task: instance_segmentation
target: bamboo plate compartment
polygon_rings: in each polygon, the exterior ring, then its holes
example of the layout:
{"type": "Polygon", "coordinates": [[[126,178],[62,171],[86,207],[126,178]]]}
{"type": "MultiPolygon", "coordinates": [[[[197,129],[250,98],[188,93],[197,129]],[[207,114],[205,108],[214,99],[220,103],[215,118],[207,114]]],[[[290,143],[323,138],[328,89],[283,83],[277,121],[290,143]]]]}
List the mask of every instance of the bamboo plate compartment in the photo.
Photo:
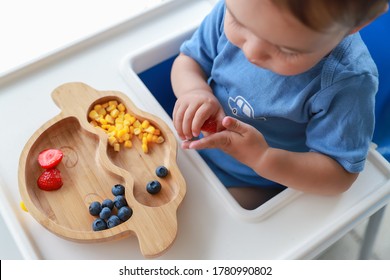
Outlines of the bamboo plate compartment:
{"type": "Polygon", "coordinates": [[[98,91],[83,83],[67,83],[56,88],[52,93],[52,98],[62,112],[41,126],[27,142],[20,156],[18,177],[20,194],[30,214],[42,225],[55,234],[66,239],[83,242],[99,242],[123,238],[133,234],[138,238],[141,252],[146,258],[161,255],[173,242],[177,233],[177,210],[186,193],[186,184],[176,162],[177,152],[177,141],[169,127],[158,117],[138,109],[126,95],[117,91],[98,91]],[[160,129],[165,140],[162,144],[150,143],[148,153],[143,152],[140,139],[134,139],[132,148],[122,148],[117,153],[108,142],[107,134],[102,130],[91,125],[88,119],[88,112],[96,105],[115,99],[124,104],[128,112],[140,120],[148,120],[156,128],[160,129]],[[117,183],[125,185],[125,196],[128,204],[134,212],[130,219],[112,228],[100,231],[93,231],[92,224],[95,218],[88,212],[89,204],[93,201],[102,201],[107,198],[114,199],[111,189],[117,183]],[[57,191],[44,191],[37,187],[37,180],[43,169],[39,165],[37,159],[40,152],[48,147],[63,150],[64,158],[58,166],[63,180],[63,186],[57,191]],[[146,191],[146,183],[152,180],[159,180],[163,188],[158,194],[152,195],[146,191]],[[154,170],[161,164],[169,169],[168,177],[158,178],[154,170]]]}

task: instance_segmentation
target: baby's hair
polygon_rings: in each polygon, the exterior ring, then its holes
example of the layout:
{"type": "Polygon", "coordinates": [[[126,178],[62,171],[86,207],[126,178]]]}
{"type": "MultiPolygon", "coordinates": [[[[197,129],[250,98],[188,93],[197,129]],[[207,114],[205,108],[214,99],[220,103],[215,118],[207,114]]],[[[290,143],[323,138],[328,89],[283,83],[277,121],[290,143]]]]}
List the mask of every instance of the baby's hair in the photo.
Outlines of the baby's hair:
{"type": "Polygon", "coordinates": [[[376,17],[385,11],[385,8],[389,1],[387,0],[273,0],[271,1],[279,7],[287,9],[299,20],[305,25],[314,30],[319,31],[325,31],[335,23],[337,23],[352,29],[368,22],[376,17]]]}

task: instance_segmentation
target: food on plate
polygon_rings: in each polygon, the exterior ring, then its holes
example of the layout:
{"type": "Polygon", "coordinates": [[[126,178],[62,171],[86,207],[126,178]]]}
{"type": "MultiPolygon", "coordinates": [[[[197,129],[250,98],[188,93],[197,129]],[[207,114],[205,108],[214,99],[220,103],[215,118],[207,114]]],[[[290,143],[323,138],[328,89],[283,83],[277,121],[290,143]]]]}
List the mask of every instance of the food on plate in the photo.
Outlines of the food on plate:
{"type": "Polygon", "coordinates": [[[163,178],[167,176],[169,172],[167,168],[164,166],[158,166],[155,171],[156,175],[161,178],[163,178]]]}
{"type": "Polygon", "coordinates": [[[58,165],[61,161],[63,157],[63,153],[61,150],[57,149],[49,148],[51,149],[46,149],[40,152],[38,156],[38,161],[41,167],[47,169],[53,168],[54,167],[58,165]]]}
{"type": "Polygon", "coordinates": [[[20,205],[21,209],[26,212],[28,212],[28,210],[24,202],[22,201],[21,200],[20,205]]]}
{"type": "Polygon", "coordinates": [[[88,114],[90,120],[90,124],[96,127],[99,127],[107,133],[108,137],[108,143],[113,147],[115,151],[119,152],[121,148],[121,143],[126,148],[132,148],[133,144],[132,140],[135,135],[142,141],[142,149],[144,153],[149,153],[149,143],[162,143],[165,141],[163,136],[161,135],[161,131],[151,124],[150,124],[149,120],[139,120],[128,112],[124,104],[120,103],[116,100],[112,100],[101,104],[96,104],[88,114]]]}
{"type": "Polygon", "coordinates": [[[114,196],[123,195],[124,195],[125,191],[125,190],[124,186],[120,184],[117,184],[113,186],[112,189],[112,193],[114,196]]]}
{"type": "Polygon", "coordinates": [[[98,218],[93,222],[92,227],[94,231],[98,231],[102,230],[107,229],[107,225],[106,221],[102,220],[104,219],[98,218]]]}
{"type": "Polygon", "coordinates": [[[158,194],[156,193],[160,192],[161,188],[161,183],[159,181],[155,180],[148,182],[146,188],[148,193],[153,194],[158,194]]]}
{"type": "Polygon", "coordinates": [[[89,213],[93,216],[99,216],[100,212],[102,209],[101,203],[97,201],[92,202],[89,206],[89,213]]]}
{"type": "Polygon", "coordinates": [[[114,194],[114,199],[112,200],[108,198],[103,200],[101,203],[98,201],[93,201],[89,206],[89,213],[93,216],[98,216],[92,223],[92,228],[94,231],[98,231],[111,228],[116,226],[128,220],[132,216],[133,212],[132,208],[128,206],[125,196],[125,187],[121,184],[116,184],[111,188],[113,196],[114,194]]]}
{"type": "Polygon", "coordinates": [[[121,207],[118,211],[118,215],[119,219],[123,222],[126,221],[132,216],[133,212],[131,208],[127,206],[125,206],[121,207]]]}
{"type": "Polygon", "coordinates": [[[44,171],[39,177],[37,181],[37,184],[40,189],[47,191],[51,191],[56,190],[62,187],[63,183],[60,171],[59,170],[55,168],[51,168],[44,171]]]}

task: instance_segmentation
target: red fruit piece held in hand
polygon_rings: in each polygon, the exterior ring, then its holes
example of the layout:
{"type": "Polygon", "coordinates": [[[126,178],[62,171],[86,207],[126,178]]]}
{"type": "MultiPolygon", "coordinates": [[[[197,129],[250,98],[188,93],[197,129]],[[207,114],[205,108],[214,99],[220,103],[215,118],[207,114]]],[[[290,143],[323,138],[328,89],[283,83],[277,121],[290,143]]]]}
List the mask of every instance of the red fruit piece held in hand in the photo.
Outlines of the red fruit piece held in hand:
{"type": "Polygon", "coordinates": [[[217,131],[217,121],[214,119],[209,119],[207,120],[206,120],[201,128],[202,131],[210,133],[216,133],[217,131]]]}
{"type": "Polygon", "coordinates": [[[63,183],[61,176],[61,174],[59,170],[55,168],[51,169],[49,169],[44,171],[40,176],[37,181],[38,187],[43,190],[48,191],[56,190],[62,187],[63,183]]]}
{"type": "Polygon", "coordinates": [[[40,153],[38,157],[38,161],[42,168],[49,169],[54,167],[58,165],[61,161],[63,157],[63,153],[61,150],[55,149],[46,149],[40,153]]]}

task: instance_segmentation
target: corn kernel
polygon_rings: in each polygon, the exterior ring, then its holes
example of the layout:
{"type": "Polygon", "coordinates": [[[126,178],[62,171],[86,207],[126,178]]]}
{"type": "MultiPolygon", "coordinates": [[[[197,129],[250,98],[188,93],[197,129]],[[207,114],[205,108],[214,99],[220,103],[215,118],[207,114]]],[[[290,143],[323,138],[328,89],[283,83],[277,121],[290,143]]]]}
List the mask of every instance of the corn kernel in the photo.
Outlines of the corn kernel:
{"type": "Polygon", "coordinates": [[[127,148],[131,148],[132,146],[132,142],[130,140],[126,140],[124,144],[125,147],[127,148]]]}
{"type": "Polygon", "coordinates": [[[148,146],[146,144],[142,144],[142,149],[144,153],[148,153],[148,146]]]}
{"type": "Polygon", "coordinates": [[[147,142],[147,137],[143,137],[142,140],[142,144],[143,144],[147,145],[148,141],[147,142]]]}
{"type": "Polygon", "coordinates": [[[115,108],[118,104],[119,103],[115,100],[112,100],[107,103],[111,106],[115,106],[115,108]]]}
{"type": "Polygon", "coordinates": [[[113,130],[107,133],[107,134],[109,138],[111,137],[115,137],[116,135],[116,130],[113,130]]]}
{"type": "Polygon", "coordinates": [[[91,110],[88,115],[91,119],[95,119],[99,117],[99,113],[98,115],[97,111],[93,110],[91,110]]]}
{"type": "Polygon", "coordinates": [[[131,125],[130,121],[125,119],[124,121],[123,119],[123,124],[126,126],[130,126],[131,125]]]}
{"type": "Polygon", "coordinates": [[[28,212],[28,210],[23,201],[21,201],[20,204],[21,209],[26,212],[28,212]]]}
{"type": "Polygon", "coordinates": [[[125,112],[126,108],[123,103],[120,103],[117,107],[119,111],[124,112],[125,112]]]}
{"type": "Polygon", "coordinates": [[[131,122],[129,123],[133,125],[135,123],[137,119],[133,116],[131,116],[129,120],[131,122]]]}
{"type": "Polygon", "coordinates": [[[141,125],[142,128],[147,129],[145,128],[149,127],[150,124],[148,120],[144,120],[141,125]]]}
{"type": "Polygon", "coordinates": [[[116,109],[113,109],[110,113],[110,114],[113,118],[117,118],[119,114],[119,110],[115,108],[116,109]]]}
{"type": "Polygon", "coordinates": [[[114,146],[114,150],[118,152],[120,151],[120,144],[119,143],[115,143],[114,146]]]}
{"type": "Polygon", "coordinates": [[[135,120],[135,122],[133,124],[134,127],[137,128],[141,126],[141,124],[139,120],[135,120]]]}
{"type": "Polygon", "coordinates": [[[160,135],[157,139],[156,143],[160,144],[164,142],[165,141],[163,137],[161,136],[160,135]]]}
{"type": "Polygon", "coordinates": [[[116,124],[115,125],[116,129],[119,130],[123,129],[124,126],[122,125],[124,124],[118,123],[116,124]]]}
{"type": "Polygon", "coordinates": [[[117,137],[121,138],[127,133],[125,129],[121,129],[117,131],[117,137]]]}
{"type": "Polygon", "coordinates": [[[110,105],[106,108],[105,108],[107,112],[110,112],[114,110],[115,108],[116,110],[116,106],[114,105],[110,105]]]}
{"type": "Polygon", "coordinates": [[[141,133],[141,129],[139,127],[135,127],[134,129],[134,133],[135,135],[139,135],[141,133]]]}
{"type": "Polygon", "coordinates": [[[108,123],[106,119],[104,118],[99,118],[99,120],[98,120],[101,125],[106,125],[108,123]]]}
{"type": "Polygon", "coordinates": [[[123,124],[124,122],[123,118],[117,117],[115,120],[116,125],[118,123],[123,124]]]}
{"type": "Polygon", "coordinates": [[[98,123],[94,120],[90,122],[91,125],[95,127],[98,126],[98,123]]]}
{"type": "Polygon", "coordinates": [[[98,114],[102,116],[105,116],[107,113],[105,109],[103,108],[99,108],[101,109],[97,110],[98,114]]]}
{"type": "Polygon", "coordinates": [[[108,114],[107,114],[104,119],[105,119],[107,123],[112,124],[114,124],[114,120],[112,116],[108,114]]]}
{"type": "Polygon", "coordinates": [[[112,136],[108,138],[108,141],[111,146],[113,146],[117,141],[117,139],[113,136],[112,136]]]}
{"type": "Polygon", "coordinates": [[[159,129],[155,129],[154,134],[158,136],[161,135],[161,131],[159,129]]]}
{"type": "Polygon", "coordinates": [[[108,102],[101,104],[102,108],[107,108],[109,106],[108,102]]]}
{"type": "Polygon", "coordinates": [[[153,134],[149,133],[148,133],[146,137],[147,141],[148,142],[152,142],[153,138],[153,134]]]}
{"type": "Polygon", "coordinates": [[[146,128],[145,131],[146,132],[152,134],[154,134],[155,130],[155,127],[154,126],[150,126],[146,128]]]}

